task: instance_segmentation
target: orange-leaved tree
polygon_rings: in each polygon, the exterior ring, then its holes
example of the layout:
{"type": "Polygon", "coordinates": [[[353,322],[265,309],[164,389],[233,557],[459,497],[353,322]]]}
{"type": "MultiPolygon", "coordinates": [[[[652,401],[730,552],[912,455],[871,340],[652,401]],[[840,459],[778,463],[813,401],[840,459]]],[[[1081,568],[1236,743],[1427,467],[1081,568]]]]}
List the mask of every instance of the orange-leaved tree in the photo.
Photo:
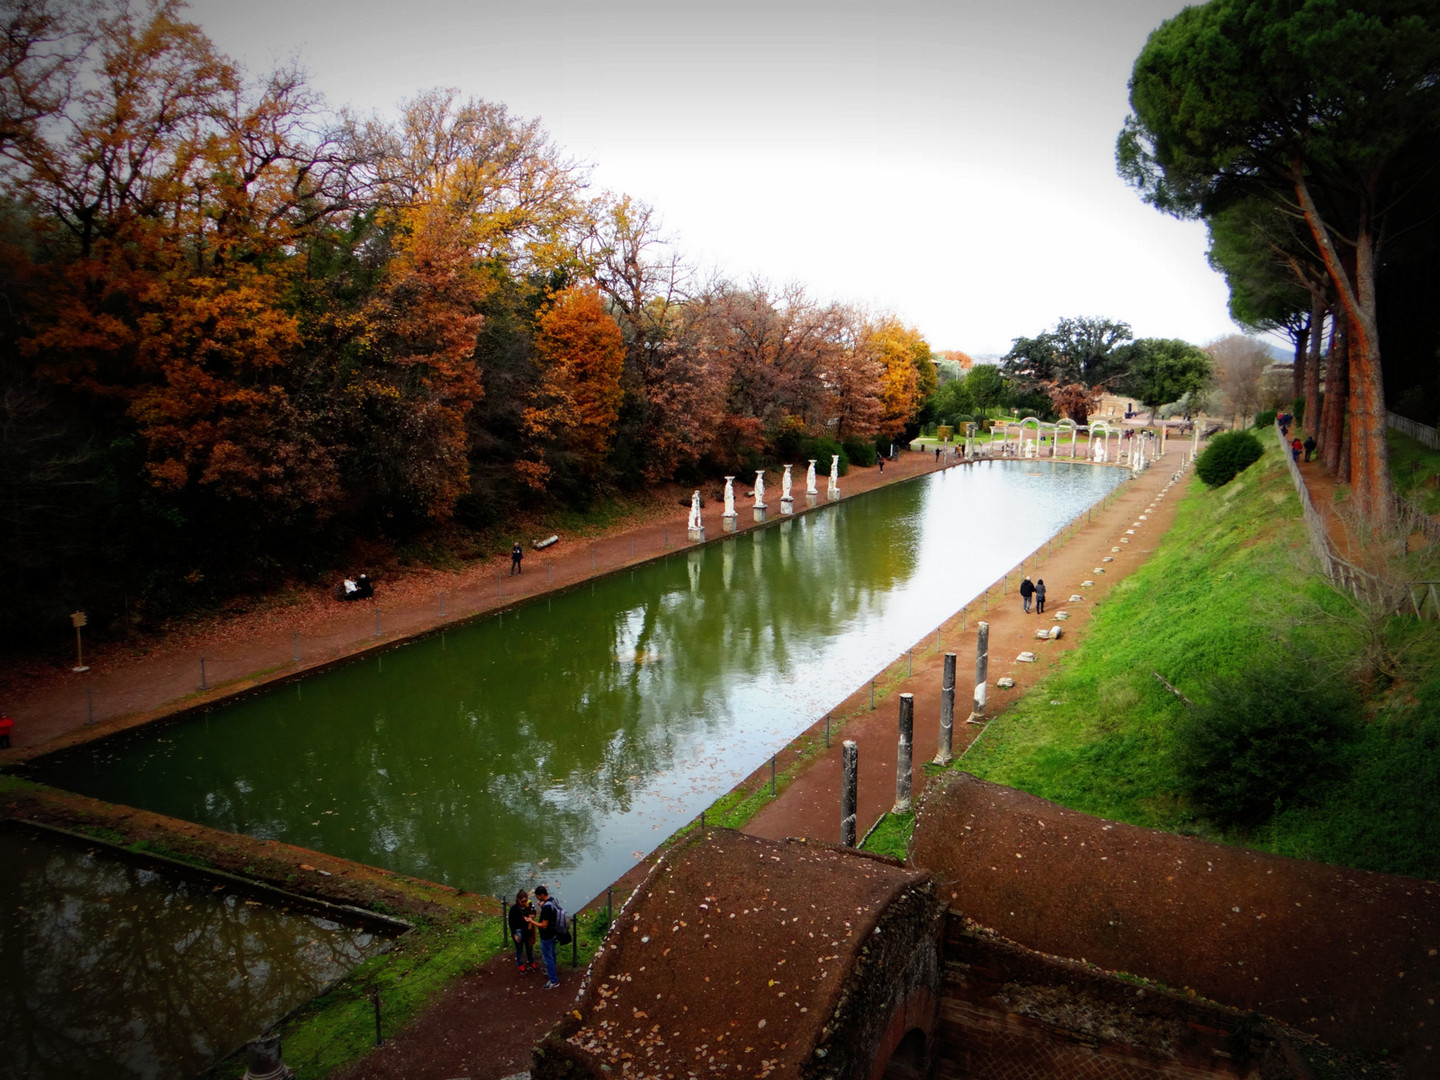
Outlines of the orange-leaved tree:
{"type": "Polygon", "coordinates": [[[540,371],[540,381],[523,416],[523,430],[529,444],[525,455],[517,464],[517,473],[528,486],[543,489],[556,477],[593,481],[601,476],[612,443],[623,395],[621,383],[625,352],[622,334],[594,287],[572,286],[557,293],[540,313],[534,336],[534,359],[540,371]]]}

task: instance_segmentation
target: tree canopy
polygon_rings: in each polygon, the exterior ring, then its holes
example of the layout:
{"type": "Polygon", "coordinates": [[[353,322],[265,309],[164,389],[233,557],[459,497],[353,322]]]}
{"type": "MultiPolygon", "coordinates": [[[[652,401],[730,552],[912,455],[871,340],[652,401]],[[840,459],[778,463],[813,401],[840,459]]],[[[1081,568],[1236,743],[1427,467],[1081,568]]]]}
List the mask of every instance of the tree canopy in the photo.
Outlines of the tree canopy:
{"type": "Polygon", "coordinates": [[[1345,319],[1349,351],[1349,439],[1352,481],[1359,505],[1378,524],[1393,516],[1384,434],[1384,408],[1376,311],[1376,269],[1390,217],[1407,191],[1433,170],[1440,119],[1440,4],[1430,0],[1366,0],[1341,6],[1326,0],[1213,0],[1185,10],[1153,32],[1135,63],[1130,85],[1132,109],[1116,145],[1119,169],[1148,202],[1172,214],[1212,218],[1244,199],[1258,199],[1304,222],[1345,319]]]}

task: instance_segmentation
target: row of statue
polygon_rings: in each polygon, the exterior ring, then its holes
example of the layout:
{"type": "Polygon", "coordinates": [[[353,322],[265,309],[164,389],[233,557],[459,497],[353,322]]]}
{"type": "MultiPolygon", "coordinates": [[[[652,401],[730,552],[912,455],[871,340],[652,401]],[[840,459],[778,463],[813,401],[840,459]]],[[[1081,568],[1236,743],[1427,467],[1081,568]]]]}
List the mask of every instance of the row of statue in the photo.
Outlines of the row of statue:
{"type": "MultiPolygon", "coordinates": [[[[724,496],[725,508],[722,518],[726,532],[735,532],[739,516],[735,507],[734,476],[727,476],[724,496]]],[[[700,491],[696,490],[692,497],[688,526],[690,540],[698,542],[705,540],[705,531],[702,519],[700,491]]],[[[756,473],[753,495],[755,520],[763,523],[768,509],[765,499],[764,469],[759,469],[756,473]]],[[[788,464],[783,466],[781,514],[793,514],[792,477],[792,465],[788,464]]],[[[839,497],[839,455],[833,453],[827,493],[832,500],[839,497]]],[[[812,498],[818,495],[816,467],[817,459],[810,459],[806,479],[806,496],[812,498]]]]}

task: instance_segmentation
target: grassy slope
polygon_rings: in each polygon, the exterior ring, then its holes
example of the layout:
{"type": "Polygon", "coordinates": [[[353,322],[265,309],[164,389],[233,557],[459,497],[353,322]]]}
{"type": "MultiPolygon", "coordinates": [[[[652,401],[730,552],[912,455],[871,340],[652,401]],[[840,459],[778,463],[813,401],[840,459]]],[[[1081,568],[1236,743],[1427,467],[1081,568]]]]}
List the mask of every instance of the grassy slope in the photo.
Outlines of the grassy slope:
{"type": "Polygon", "coordinates": [[[1440,829],[1432,812],[1440,780],[1440,667],[1433,657],[1413,683],[1390,685],[1372,697],[1366,735],[1353,754],[1354,771],[1347,782],[1311,793],[1314,805],[1283,808],[1267,826],[1253,833],[1218,834],[1179,794],[1172,762],[1174,720],[1186,706],[1151,674],[1156,671],[1190,698],[1203,698],[1207,683],[1261,663],[1276,649],[1299,649],[1320,655],[1322,672],[1343,669],[1355,647],[1342,617],[1349,603],[1313,576],[1297,500],[1277,449],[1268,446],[1266,456],[1230,484],[1213,492],[1192,480],[1173,529],[1147,565],[1116,586],[1096,613],[1085,642],[1049,678],[992,724],[959,768],[1089,813],[1146,826],[1192,833],[1312,859],[1440,880],[1440,829]]]}

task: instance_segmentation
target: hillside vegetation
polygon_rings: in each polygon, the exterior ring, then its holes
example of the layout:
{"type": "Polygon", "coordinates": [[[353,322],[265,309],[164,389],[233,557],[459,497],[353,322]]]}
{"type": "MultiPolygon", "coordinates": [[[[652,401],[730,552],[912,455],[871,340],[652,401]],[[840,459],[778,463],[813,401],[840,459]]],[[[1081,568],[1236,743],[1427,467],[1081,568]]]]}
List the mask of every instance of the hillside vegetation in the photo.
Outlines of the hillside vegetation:
{"type": "Polygon", "coordinates": [[[1267,442],[1265,456],[1225,486],[1211,491],[1192,479],[1163,545],[1144,567],[1118,584],[1095,614],[1085,642],[1045,681],[992,724],[956,767],[1088,813],[1144,826],[1200,835],[1300,858],[1440,880],[1440,826],[1433,809],[1440,787],[1440,657],[1436,624],[1398,618],[1380,621],[1389,674],[1367,662],[1376,624],[1316,575],[1293,487],[1277,449],[1267,442]]]}

